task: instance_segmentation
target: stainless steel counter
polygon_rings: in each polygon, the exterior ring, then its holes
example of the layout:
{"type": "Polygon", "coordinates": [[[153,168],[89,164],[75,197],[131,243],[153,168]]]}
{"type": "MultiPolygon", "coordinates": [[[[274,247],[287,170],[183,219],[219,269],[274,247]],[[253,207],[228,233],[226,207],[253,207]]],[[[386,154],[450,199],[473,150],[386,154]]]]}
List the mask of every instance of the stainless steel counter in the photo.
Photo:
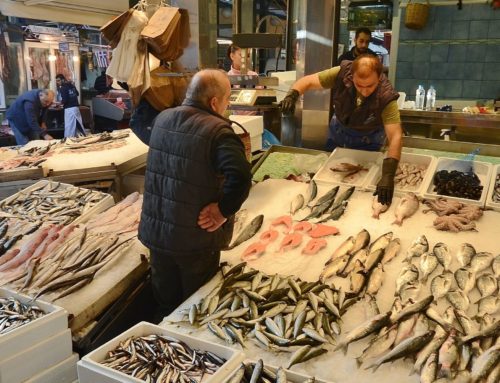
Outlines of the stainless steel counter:
{"type": "Polygon", "coordinates": [[[422,110],[408,110],[402,109],[400,113],[403,123],[434,124],[445,125],[455,127],[480,128],[493,128],[500,129],[500,114],[471,114],[460,112],[420,111],[422,110]]]}

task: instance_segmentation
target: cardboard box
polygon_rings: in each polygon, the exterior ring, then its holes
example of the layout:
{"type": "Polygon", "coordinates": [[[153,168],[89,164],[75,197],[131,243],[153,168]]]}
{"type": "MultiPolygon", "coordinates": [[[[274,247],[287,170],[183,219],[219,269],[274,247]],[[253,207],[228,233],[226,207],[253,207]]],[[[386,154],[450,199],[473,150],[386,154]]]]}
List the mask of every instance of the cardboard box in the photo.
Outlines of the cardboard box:
{"type": "Polygon", "coordinates": [[[222,382],[244,358],[243,354],[236,350],[184,334],[180,333],[146,322],[140,322],[125,332],[111,340],[102,346],[83,357],[77,364],[78,378],[80,383],[120,383],[118,382],[140,383],[145,381],[133,377],[126,374],[103,365],[99,362],[106,358],[108,351],[114,350],[121,342],[133,336],[137,337],[155,334],[161,334],[170,336],[184,342],[191,348],[206,351],[210,351],[222,358],[227,359],[226,363],[217,370],[214,375],[207,376],[201,381],[204,383],[215,383],[222,382]]]}

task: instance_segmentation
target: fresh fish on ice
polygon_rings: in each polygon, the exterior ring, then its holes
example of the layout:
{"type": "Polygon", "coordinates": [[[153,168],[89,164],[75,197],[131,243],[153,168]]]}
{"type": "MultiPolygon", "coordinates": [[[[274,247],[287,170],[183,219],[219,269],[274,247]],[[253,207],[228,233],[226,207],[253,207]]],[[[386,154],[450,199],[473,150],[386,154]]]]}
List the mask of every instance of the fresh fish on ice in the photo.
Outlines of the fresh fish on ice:
{"type": "Polygon", "coordinates": [[[470,244],[468,243],[462,243],[460,246],[456,256],[459,262],[462,267],[465,267],[469,265],[473,257],[475,256],[476,252],[475,248],[470,244]]]}
{"type": "Polygon", "coordinates": [[[450,251],[447,245],[441,242],[439,242],[434,246],[433,251],[433,252],[441,264],[444,268],[444,270],[450,270],[450,266],[452,262],[452,256],[450,251]]]}
{"type": "Polygon", "coordinates": [[[395,210],[395,214],[396,220],[392,223],[395,223],[401,226],[404,219],[409,217],[413,215],[418,209],[419,205],[419,201],[417,196],[411,192],[407,192],[401,199],[398,205],[395,210]]]}
{"type": "Polygon", "coordinates": [[[245,227],[237,237],[235,241],[226,249],[230,250],[251,238],[259,231],[262,225],[264,217],[263,215],[259,215],[254,217],[250,223],[250,224],[245,227]]]}
{"type": "Polygon", "coordinates": [[[452,286],[454,275],[450,272],[445,272],[441,275],[438,275],[432,279],[431,284],[431,291],[436,300],[443,297],[448,293],[452,286]]]}
{"type": "Polygon", "coordinates": [[[378,201],[378,196],[374,196],[373,198],[372,205],[372,217],[378,219],[379,219],[379,215],[385,212],[389,209],[390,205],[382,204],[379,202],[378,201]]]}

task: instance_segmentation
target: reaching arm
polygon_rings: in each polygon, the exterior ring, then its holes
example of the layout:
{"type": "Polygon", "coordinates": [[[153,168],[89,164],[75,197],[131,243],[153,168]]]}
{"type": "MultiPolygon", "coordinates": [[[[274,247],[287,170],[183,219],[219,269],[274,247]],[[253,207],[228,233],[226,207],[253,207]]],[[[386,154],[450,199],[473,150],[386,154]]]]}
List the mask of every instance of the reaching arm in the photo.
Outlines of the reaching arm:
{"type": "Polygon", "coordinates": [[[393,158],[399,161],[401,156],[402,144],[402,128],[400,123],[393,123],[384,125],[385,132],[388,140],[388,146],[387,157],[393,158]]]}
{"type": "Polygon", "coordinates": [[[299,97],[307,91],[310,90],[319,89],[323,88],[320,82],[319,78],[318,73],[313,74],[309,75],[303,77],[294,83],[284,99],[280,103],[280,107],[283,114],[293,114],[295,110],[295,105],[299,97]]]}

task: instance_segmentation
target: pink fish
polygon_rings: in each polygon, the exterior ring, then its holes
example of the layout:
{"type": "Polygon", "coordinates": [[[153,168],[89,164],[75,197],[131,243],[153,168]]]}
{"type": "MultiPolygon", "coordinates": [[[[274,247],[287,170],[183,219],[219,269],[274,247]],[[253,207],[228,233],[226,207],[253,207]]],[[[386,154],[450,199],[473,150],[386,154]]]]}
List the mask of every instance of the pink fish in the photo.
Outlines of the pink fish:
{"type": "Polygon", "coordinates": [[[265,231],[260,235],[260,239],[262,242],[267,244],[272,242],[276,240],[279,235],[278,231],[273,229],[268,229],[270,230],[265,231]]]}
{"type": "Polygon", "coordinates": [[[321,238],[314,238],[310,240],[302,250],[302,254],[310,255],[314,255],[327,246],[327,242],[325,239],[321,238]]]}
{"type": "Polygon", "coordinates": [[[311,230],[313,226],[311,222],[307,221],[301,221],[303,222],[298,222],[293,228],[294,231],[300,231],[307,232],[311,230]]]}
{"type": "Polygon", "coordinates": [[[331,235],[335,235],[339,233],[339,231],[336,227],[322,224],[317,224],[312,230],[308,232],[308,235],[312,238],[319,238],[331,235]]]}
{"type": "Polygon", "coordinates": [[[285,233],[291,232],[290,231],[292,227],[292,216],[288,215],[283,215],[285,216],[281,216],[273,220],[271,223],[272,226],[285,225],[287,229],[286,229],[285,233]]]}
{"type": "Polygon", "coordinates": [[[293,232],[295,233],[288,234],[284,237],[281,243],[279,251],[283,252],[297,247],[301,244],[302,240],[302,236],[303,235],[298,232],[293,232]]]}
{"type": "Polygon", "coordinates": [[[256,242],[248,246],[244,251],[241,257],[242,262],[243,261],[249,261],[254,260],[260,257],[264,253],[266,249],[267,243],[260,242],[256,242]]]}

